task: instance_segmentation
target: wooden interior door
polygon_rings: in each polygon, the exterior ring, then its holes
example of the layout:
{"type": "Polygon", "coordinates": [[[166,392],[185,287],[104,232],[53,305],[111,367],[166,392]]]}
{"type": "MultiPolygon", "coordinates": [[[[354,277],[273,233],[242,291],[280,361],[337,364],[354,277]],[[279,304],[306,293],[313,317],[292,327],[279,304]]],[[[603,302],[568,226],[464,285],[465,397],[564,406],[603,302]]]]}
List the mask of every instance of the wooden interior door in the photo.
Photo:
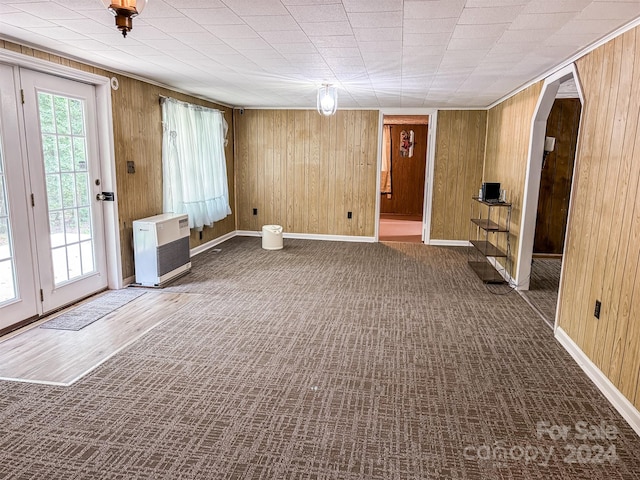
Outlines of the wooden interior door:
{"type": "Polygon", "coordinates": [[[391,213],[395,214],[419,216],[423,215],[427,144],[427,125],[391,125],[391,179],[392,191],[391,195],[381,194],[381,213],[391,213]],[[403,131],[414,131],[413,155],[410,157],[401,155],[401,135],[403,131]]]}

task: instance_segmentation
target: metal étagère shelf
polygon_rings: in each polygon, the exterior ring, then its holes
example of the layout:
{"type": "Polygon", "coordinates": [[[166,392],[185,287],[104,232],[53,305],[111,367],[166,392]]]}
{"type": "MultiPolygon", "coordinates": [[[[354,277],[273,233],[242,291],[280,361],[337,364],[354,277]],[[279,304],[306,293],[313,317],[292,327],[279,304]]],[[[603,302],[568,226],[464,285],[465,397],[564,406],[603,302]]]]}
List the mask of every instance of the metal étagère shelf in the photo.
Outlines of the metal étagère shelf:
{"type": "Polygon", "coordinates": [[[504,202],[490,202],[484,201],[478,197],[473,197],[472,201],[469,243],[474,247],[470,249],[468,264],[480,279],[485,283],[505,283],[511,264],[510,239],[509,233],[511,210],[511,204],[504,202]]]}

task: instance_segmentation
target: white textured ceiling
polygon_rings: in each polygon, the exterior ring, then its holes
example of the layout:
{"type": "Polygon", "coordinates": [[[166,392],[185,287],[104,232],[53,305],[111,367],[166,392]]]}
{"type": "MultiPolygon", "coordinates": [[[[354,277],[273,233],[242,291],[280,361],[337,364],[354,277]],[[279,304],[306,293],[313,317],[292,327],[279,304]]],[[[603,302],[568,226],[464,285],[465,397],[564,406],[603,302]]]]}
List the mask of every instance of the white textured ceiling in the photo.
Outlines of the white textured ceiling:
{"type": "Polygon", "coordinates": [[[0,0],[0,35],[4,38],[40,47],[124,73],[129,73],[230,105],[250,107],[315,107],[316,86],[327,81],[339,87],[339,106],[350,108],[409,107],[484,107],[535,78],[640,15],[640,0],[237,0],[150,0],[144,12],[133,21],[133,29],[125,39],[114,27],[114,20],[99,0],[0,0]]]}

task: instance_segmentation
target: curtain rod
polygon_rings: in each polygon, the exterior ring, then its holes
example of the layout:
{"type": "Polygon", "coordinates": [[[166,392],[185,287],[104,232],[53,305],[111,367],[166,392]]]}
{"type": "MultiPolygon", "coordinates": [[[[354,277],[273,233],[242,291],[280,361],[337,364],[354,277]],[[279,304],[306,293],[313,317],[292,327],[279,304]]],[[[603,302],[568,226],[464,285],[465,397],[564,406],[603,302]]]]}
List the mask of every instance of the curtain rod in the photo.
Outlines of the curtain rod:
{"type": "Polygon", "coordinates": [[[163,102],[168,99],[180,103],[187,105],[192,106],[203,108],[204,108],[224,114],[225,112],[226,111],[222,110],[205,106],[196,104],[189,102],[179,100],[172,97],[167,96],[163,95],[159,95],[159,102],[162,106],[163,102]]]}

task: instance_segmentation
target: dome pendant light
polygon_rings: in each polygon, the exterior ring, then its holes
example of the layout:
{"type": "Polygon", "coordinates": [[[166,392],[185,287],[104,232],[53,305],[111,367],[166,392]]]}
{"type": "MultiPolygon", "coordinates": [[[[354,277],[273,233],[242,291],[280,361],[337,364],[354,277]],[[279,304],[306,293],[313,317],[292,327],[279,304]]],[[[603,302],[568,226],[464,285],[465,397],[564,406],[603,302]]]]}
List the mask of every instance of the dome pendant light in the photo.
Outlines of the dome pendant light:
{"type": "Polygon", "coordinates": [[[319,113],[325,116],[329,116],[335,114],[337,107],[337,88],[334,86],[328,84],[324,84],[319,87],[317,95],[317,109],[319,113]]]}

